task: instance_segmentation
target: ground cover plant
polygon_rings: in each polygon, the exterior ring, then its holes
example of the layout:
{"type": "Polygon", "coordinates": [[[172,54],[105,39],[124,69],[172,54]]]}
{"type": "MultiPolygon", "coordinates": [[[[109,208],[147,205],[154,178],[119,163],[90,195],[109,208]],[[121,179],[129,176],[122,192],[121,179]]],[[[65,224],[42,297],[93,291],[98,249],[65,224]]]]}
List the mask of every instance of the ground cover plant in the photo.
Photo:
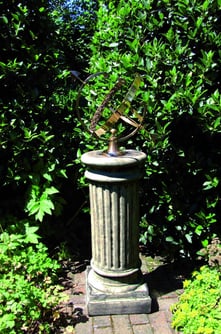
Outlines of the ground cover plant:
{"type": "Polygon", "coordinates": [[[178,304],[173,305],[172,311],[174,312],[172,324],[173,327],[185,334],[218,334],[221,330],[221,317],[220,319],[221,309],[220,293],[221,289],[220,271],[216,268],[211,268],[207,266],[203,266],[199,271],[195,271],[192,276],[192,279],[184,281],[184,293],[180,296],[178,304]]]}
{"type": "Polygon", "coordinates": [[[38,227],[29,226],[27,222],[20,222],[23,226],[23,233],[21,233],[21,228],[19,228],[20,233],[16,232],[16,226],[12,225],[9,231],[2,231],[0,238],[0,327],[1,333],[9,334],[18,333],[51,333],[53,329],[53,325],[57,317],[56,307],[66,298],[62,291],[62,287],[56,284],[57,272],[60,267],[59,263],[49,257],[47,249],[43,243],[39,242],[39,237],[37,234],[38,227]]]}
{"type": "Polygon", "coordinates": [[[172,326],[183,333],[190,334],[218,334],[221,330],[221,293],[221,259],[220,255],[221,247],[220,242],[216,237],[201,253],[207,259],[208,264],[201,267],[200,270],[194,271],[191,279],[185,280],[183,284],[184,292],[180,297],[178,303],[173,305],[171,309],[173,313],[172,326]]]}

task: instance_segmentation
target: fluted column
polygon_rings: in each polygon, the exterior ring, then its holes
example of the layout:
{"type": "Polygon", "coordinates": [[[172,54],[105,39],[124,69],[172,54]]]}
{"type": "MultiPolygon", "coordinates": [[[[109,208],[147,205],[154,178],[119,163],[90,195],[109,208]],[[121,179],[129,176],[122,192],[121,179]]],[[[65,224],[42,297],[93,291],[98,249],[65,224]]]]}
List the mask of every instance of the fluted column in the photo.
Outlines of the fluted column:
{"type": "MultiPolygon", "coordinates": [[[[124,155],[116,157],[110,157],[105,155],[100,151],[88,152],[82,156],[82,162],[88,166],[85,176],[89,180],[91,223],[92,253],[91,266],[88,272],[87,282],[88,286],[88,305],[90,314],[98,314],[98,308],[93,306],[97,303],[96,298],[102,294],[102,300],[105,300],[105,308],[103,304],[103,314],[122,313],[122,306],[120,311],[116,311],[116,306],[113,302],[113,297],[121,295],[122,300],[126,298],[125,294],[142,290],[145,295],[145,300],[149,302],[149,296],[147,286],[144,287],[140,266],[138,247],[139,229],[139,210],[138,191],[139,181],[142,176],[144,158],[146,157],[144,153],[131,150],[127,150],[124,155]]],[[[127,304],[127,299],[123,309],[129,311],[127,304]]],[[[135,313],[134,305],[130,313],[135,313]]]]}
{"type": "Polygon", "coordinates": [[[129,182],[131,183],[117,185],[115,184],[108,185],[108,187],[104,184],[100,185],[96,184],[90,184],[91,212],[92,236],[92,255],[93,253],[92,265],[96,270],[101,272],[104,274],[121,270],[122,271],[132,268],[137,268],[139,264],[137,260],[138,259],[137,238],[137,229],[138,225],[133,223],[134,221],[138,221],[137,195],[138,191],[137,182],[129,182]]]}

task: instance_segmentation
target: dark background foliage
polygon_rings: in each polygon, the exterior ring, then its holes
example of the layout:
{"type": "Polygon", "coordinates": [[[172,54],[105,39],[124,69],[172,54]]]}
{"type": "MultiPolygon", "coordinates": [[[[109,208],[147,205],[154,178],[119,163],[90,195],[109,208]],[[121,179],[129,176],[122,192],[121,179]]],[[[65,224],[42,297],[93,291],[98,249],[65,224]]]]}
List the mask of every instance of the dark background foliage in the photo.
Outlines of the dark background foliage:
{"type": "MultiPolygon", "coordinates": [[[[83,131],[76,116],[75,102],[78,83],[70,74],[70,70],[80,71],[83,79],[90,73],[108,71],[107,91],[113,86],[119,76],[123,76],[129,86],[136,72],[142,74],[143,84],[135,103],[137,109],[142,101],[146,107],[145,126],[138,135],[127,143],[127,147],[139,149],[147,154],[145,179],[141,187],[141,240],[153,254],[159,253],[170,257],[193,256],[202,245],[207,245],[213,235],[220,234],[220,126],[221,122],[220,109],[220,25],[220,1],[161,0],[157,1],[75,1],[71,2],[38,0],[40,1],[0,1],[1,18],[0,89],[1,118],[0,127],[0,174],[2,198],[0,212],[2,220],[8,212],[18,217],[44,221],[41,225],[42,233],[55,243],[69,239],[71,244],[86,240],[89,216],[83,213],[89,206],[80,158],[82,152],[103,147],[83,131]]],[[[90,118],[97,103],[96,99],[83,109],[85,122],[90,118]]],[[[100,88],[99,83],[93,83],[99,98],[100,88]]]]}
{"type": "Polygon", "coordinates": [[[75,89],[76,85],[70,74],[70,69],[77,69],[83,71],[88,63],[89,53],[88,42],[92,33],[95,17],[93,3],[86,2],[79,7],[66,8],[63,0],[58,3],[42,0],[38,1],[22,1],[0,2],[1,22],[0,83],[1,87],[0,94],[1,116],[0,131],[0,149],[1,161],[0,165],[1,195],[0,216],[7,223],[5,218],[8,214],[23,218],[30,214],[39,220],[45,220],[41,227],[46,235],[50,235],[56,240],[60,240],[59,231],[62,223],[62,231],[65,230],[65,222],[75,215],[84,200],[84,195],[81,190],[77,190],[77,177],[79,168],[75,163],[79,140],[76,129],[77,123],[74,107],[75,89]],[[55,218],[63,213],[63,218],[55,218]]]}
{"type": "Polygon", "coordinates": [[[96,32],[92,44],[91,71],[105,71],[127,77],[129,83],[135,72],[143,74],[144,86],[139,97],[145,102],[147,107],[146,126],[140,137],[134,138],[131,147],[136,147],[147,153],[146,177],[141,189],[141,210],[142,214],[141,227],[141,240],[147,244],[149,250],[173,257],[182,255],[193,256],[200,247],[208,243],[213,234],[220,234],[220,139],[220,45],[221,41],[220,30],[220,1],[212,1],[157,1],[139,2],[131,0],[117,2],[111,1],[100,7],[96,32]]]}

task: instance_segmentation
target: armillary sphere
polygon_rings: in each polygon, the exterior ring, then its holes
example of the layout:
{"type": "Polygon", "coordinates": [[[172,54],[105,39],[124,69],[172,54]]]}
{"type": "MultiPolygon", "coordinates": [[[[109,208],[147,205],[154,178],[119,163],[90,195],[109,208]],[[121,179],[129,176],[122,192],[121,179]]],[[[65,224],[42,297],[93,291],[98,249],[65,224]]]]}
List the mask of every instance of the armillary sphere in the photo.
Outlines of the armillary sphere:
{"type": "Polygon", "coordinates": [[[132,83],[128,88],[124,79],[120,78],[117,80],[113,87],[107,87],[107,85],[109,75],[105,72],[100,72],[90,75],[83,82],[78,76],[78,72],[71,71],[71,74],[76,78],[81,81],[81,85],[78,91],[76,102],[76,112],[84,130],[90,133],[95,137],[104,141],[109,141],[109,146],[106,153],[111,156],[116,156],[122,154],[118,149],[117,143],[125,141],[134,135],[142,126],[145,113],[145,109],[144,106],[139,106],[137,112],[132,106],[132,102],[136,95],[142,81],[141,76],[137,73],[132,83]],[[88,116],[88,107],[92,110],[92,116],[90,120],[85,120],[85,113],[86,111],[88,116]],[[105,134],[111,131],[111,137],[107,138],[105,134]],[[128,126],[133,127],[128,133],[128,126]]]}

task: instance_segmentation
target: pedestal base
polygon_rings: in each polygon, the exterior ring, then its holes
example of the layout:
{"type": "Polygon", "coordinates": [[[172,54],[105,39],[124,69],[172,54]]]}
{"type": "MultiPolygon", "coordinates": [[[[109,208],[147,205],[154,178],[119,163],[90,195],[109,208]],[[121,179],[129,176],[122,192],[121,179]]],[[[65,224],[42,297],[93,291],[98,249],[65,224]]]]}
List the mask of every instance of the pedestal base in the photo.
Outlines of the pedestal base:
{"type": "MultiPolygon", "coordinates": [[[[151,312],[151,299],[149,295],[149,291],[146,284],[142,284],[132,291],[121,293],[113,294],[105,293],[96,289],[88,284],[88,280],[86,279],[87,288],[87,292],[86,301],[88,310],[88,314],[92,316],[99,315],[124,314],[143,314],[151,312]]],[[[89,266],[86,273],[87,277],[91,269],[89,266]]]]}

